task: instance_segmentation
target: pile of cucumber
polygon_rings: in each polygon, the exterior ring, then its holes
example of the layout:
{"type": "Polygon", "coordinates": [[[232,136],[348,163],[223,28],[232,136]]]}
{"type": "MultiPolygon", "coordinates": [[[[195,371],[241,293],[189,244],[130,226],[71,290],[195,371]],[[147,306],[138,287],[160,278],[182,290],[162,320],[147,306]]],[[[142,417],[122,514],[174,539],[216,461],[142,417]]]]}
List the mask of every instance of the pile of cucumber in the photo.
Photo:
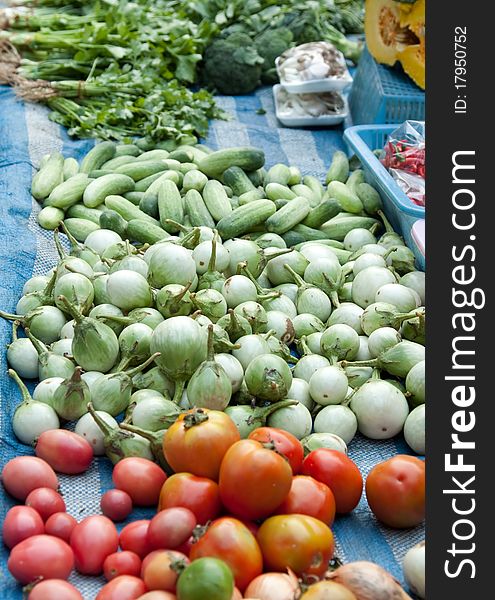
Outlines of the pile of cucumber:
{"type": "Polygon", "coordinates": [[[141,244],[154,244],[190,227],[204,226],[216,229],[223,240],[244,236],[254,239],[266,233],[276,234],[282,237],[288,248],[310,241],[318,241],[342,251],[341,257],[344,263],[350,255],[343,247],[343,239],[353,229],[378,229],[382,222],[377,218],[381,208],[380,196],[374,188],[365,182],[363,170],[350,171],[348,157],[341,151],[335,153],[326,178],[326,188],[315,176],[302,176],[298,168],[280,164],[264,170],[265,156],[261,150],[248,147],[231,148],[214,151],[204,145],[183,145],[170,152],[163,149],[142,150],[136,145],[104,142],[96,145],[79,163],[73,158],[65,158],[57,152],[45,157],[32,183],[32,194],[43,205],[37,219],[42,228],[54,230],[64,221],[65,229],[77,240],[83,242],[90,233],[100,228],[112,230],[131,242],[141,244]]]}

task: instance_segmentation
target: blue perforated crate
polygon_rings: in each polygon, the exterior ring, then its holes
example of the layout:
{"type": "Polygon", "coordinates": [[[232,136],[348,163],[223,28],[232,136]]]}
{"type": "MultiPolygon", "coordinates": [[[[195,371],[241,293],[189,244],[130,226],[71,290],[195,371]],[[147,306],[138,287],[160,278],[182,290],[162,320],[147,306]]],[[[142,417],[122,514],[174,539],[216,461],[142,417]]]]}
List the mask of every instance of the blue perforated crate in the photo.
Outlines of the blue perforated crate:
{"type": "Polygon", "coordinates": [[[375,123],[398,124],[408,120],[425,120],[425,93],[401,70],[384,66],[377,63],[366,48],[362,54],[354,79],[349,99],[349,103],[352,119],[354,125],[375,123]]]}
{"type": "Polygon", "coordinates": [[[372,151],[383,148],[386,142],[388,135],[396,129],[397,125],[361,125],[348,128],[344,133],[344,140],[361,161],[367,181],[380,192],[384,205],[384,212],[396,230],[400,232],[408,245],[414,252],[419,267],[424,271],[425,265],[425,258],[414,241],[411,230],[415,222],[419,219],[425,219],[425,208],[414,204],[400,188],[372,151]]]}

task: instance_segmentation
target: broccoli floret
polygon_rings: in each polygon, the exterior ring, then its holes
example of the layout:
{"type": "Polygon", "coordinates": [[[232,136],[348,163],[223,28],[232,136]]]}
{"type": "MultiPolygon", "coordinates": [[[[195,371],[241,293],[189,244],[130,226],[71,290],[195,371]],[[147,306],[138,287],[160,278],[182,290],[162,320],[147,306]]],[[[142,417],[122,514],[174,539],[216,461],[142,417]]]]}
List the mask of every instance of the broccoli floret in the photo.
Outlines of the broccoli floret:
{"type": "Polygon", "coordinates": [[[259,85],[264,59],[259,55],[252,39],[246,34],[240,32],[231,34],[225,38],[218,38],[207,48],[204,57],[204,74],[206,81],[217,89],[220,93],[228,95],[240,95],[250,93],[259,85]]]}
{"type": "Polygon", "coordinates": [[[279,29],[267,30],[256,38],[255,42],[257,50],[260,55],[264,60],[262,75],[262,81],[267,84],[276,83],[278,80],[275,67],[275,59],[291,46],[293,39],[292,32],[286,28],[277,28],[279,29]]]}

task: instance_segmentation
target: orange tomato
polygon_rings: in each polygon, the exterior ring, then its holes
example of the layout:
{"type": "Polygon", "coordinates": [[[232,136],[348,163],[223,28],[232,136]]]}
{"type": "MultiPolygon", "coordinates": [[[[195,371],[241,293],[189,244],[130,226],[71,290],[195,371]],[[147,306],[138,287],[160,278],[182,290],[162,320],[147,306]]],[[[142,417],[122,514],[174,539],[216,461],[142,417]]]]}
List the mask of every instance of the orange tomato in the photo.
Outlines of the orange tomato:
{"type": "Polygon", "coordinates": [[[332,491],[324,484],[309,476],[301,476],[293,477],[291,488],[288,495],[284,501],[277,509],[276,514],[302,514],[311,516],[320,520],[330,526],[334,521],[336,509],[335,500],[332,491]]]}

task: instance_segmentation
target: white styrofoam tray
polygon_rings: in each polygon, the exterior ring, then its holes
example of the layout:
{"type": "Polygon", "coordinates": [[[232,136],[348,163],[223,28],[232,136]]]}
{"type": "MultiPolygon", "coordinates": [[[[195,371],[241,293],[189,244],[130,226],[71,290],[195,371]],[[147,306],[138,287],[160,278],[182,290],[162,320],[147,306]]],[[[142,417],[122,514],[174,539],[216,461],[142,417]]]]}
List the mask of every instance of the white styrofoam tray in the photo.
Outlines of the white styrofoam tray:
{"type": "Polygon", "coordinates": [[[293,82],[288,82],[283,78],[280,66],[280,57],[278,57],[275,62],[277,73],[281,84],[289,93],[317,93],[333,91],[342,92],[348,90],[352,84],[353,79],[344,61],[345,71],[343,75],[338,77],[330,77],[305,81],[293,82]]]}
{"type": "Polygon", "coordinates": [[[342,112],[331,115],[326,115],[317,117],[307,116],[308,117],[300,116],[292,117],[287,114],[281,113],[278,100],[278,93],[285,87],[280,84],[273,85],[273,93],[275,106],[275,110],[277,118],[285,127],[309,127],[332,126],[342,123],[348,115],[349,110],[346,96],[343,96],[344,104],[344,109],[342,112]]]}

